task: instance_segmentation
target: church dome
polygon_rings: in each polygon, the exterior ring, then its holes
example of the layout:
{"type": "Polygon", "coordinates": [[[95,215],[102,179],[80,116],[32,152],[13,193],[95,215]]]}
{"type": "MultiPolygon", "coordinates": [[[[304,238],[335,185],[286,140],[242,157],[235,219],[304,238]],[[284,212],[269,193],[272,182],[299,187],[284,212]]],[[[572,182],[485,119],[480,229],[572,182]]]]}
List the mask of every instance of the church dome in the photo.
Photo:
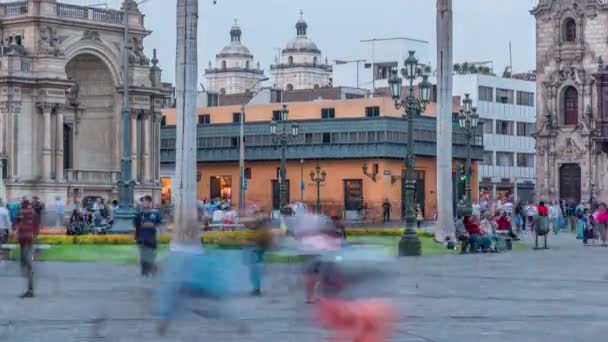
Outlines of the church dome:
{"type": "Polygon", "coordinates": [[[296,38],[287,43],[286,47],[283,51],[284,53],[295,52],[307,52],[319,54],[321,53],[316,44],[311,39],[307,37],[307,30],[308,26],[305,20],[301,18],[296,24],[296,28],[297,34],[296,38]]]}
{"type": "Polygon", "coordinates": [[[221,50],[217,57],[242,57],[253,58],[253,56],[248,48],[241,43],[241,38],[242,32],[239,26],[234,25],[231,29],[230,34],[231,38],[231,42],[221,50]]]}

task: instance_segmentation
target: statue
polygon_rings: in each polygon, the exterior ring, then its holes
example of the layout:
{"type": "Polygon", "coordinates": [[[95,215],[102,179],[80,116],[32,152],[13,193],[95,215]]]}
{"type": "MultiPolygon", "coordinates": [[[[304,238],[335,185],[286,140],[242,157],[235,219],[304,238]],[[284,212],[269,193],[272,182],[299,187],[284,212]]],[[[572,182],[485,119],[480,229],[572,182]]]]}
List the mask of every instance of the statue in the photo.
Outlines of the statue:
{"type": "Polygon", "coordinates": [[[55,57],[63,55],[63,51],[58,46],[65,40],[66,36],[59,36],[54,28],[50,27],[44,27],[40,29],[39,48],[38,54],[55,56],[55,57]]]}
{"type": "Polygon", "coordinates": [[[145,55],[143,51],[143,45],[140,39],[136,37],[131,37],[130,43],[128,47],[129,52],[129,63],[139,65],[145,66],[149,65],[150,61],[145,55]]]}

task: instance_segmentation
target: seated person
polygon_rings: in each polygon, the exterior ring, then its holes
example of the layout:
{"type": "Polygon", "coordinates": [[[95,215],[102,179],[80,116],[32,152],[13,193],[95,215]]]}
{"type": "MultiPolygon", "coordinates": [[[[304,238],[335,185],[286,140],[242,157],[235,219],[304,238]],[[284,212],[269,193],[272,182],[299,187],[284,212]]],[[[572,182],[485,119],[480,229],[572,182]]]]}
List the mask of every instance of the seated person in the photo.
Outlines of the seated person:
{"type": "Polygon", "coordinates": [[[83,224],[83,219],[81,213],[79,209],[74,209],[70,218],[67,234],[70,235],[76,235],[81,233],[82,232],[83,224]]]}
{"type": "Polygon", "coordinates": [[[469,235],[470,250],[473,252],[476,252],[480,249],[485,252],[489,251],[491,247],[492,243],[490,238],[488,237],[487,232],[483,232],[480,227],[475,221],[471,220],[469,216],[464,216],[463,223],[467,232],[469,235]]]}
{"type": "Polygon", "coordinates": [[[507,234],[513,239],[518,240],[518,239],[517,235],[513,232],[512,226],[509,214],[507,212],[503,212],[500,216],[496,221],[497,227],[497,234],[507,235],[507,234]]]}
{"type": "Polygon", "coordinates": [[[463,222],[460,218],[456,223],[456,233],[455,231],[456,238],[462,245],[461,254],[463,254],[467,253],[467,250],[469,246],[469,235],[463,222]]]}

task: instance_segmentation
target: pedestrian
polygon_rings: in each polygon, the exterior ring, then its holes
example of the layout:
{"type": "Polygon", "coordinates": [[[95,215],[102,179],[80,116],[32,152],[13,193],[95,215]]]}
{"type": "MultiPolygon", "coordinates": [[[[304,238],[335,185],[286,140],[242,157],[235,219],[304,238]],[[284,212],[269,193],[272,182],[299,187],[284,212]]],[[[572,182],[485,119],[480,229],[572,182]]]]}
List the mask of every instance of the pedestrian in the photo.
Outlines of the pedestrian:
{"type": "Polygon", "coordinates": [[[535,228],[534,225],[534,217],[536,216],[537,212],[536,208],[533,204],[529,204],[526,209],[527,223],[531,233],[533,233],[535,228]]]}
{"type": "Polygon", "coordinates": [[[523,210],[523,206],[521,202],[519,202],[516,206],[514,210],[514,221],[516,226],[516,230],[517,234],[521,233],[523,227],[524,232],[525,230],[524,219],[523,210]]]}
{"type": "Polygon", "coordinates": [[[267,250],[271,248],[272,242],[272,232],[264,227],[262,221],[256,221],[253,231],[249,238],[249,243],[248,247],[244,249],[246,263],[249,269],[250,280],[252,287],[251,296],[262,296],[262,284],[264,269],[264,257],[267,250]]]}
{"type": "Polygon", "coordinates": [[[56,218],[55,227],[58,228],[64,228],[65,205],[65,204],[61,197],[57,196],[56,199],[55,204],[56,218]]]}
{"type": "Polygon", "coordinates": [[[12,226],[10,215],[9,211],[5,205],[2,199],[0,199],[0,245],[8,243],[9,236],[12,226]]]}
{"type": "Polygon", "coordinates": [[[16,219],[16,232],[17,238],[20,248],[20,261],[22,274],[27,278],[27,291],[19,297],[24,298],[34,298],[33,261],[33,244],[40,230],[40,219],[32,205],[28,200],[24,200],[21,204],[21,209],[16,219]]]}
{"type": "Polygon", "coordinates": [[[7,207],[9,211],[11,221],[13,226],[13,230],[15,229],[16,219],[19,212],[21,208],[21,203],[17,200],[13,200],[7,203],[7,207]]]}
{"type": "Polygon", "coordinates": [[[595,216],[597,223],[599,232],[603,247],[608,247],[607,243],[608,231],[607,233],[608,225],[608,209],[606,203],[601,203],[598,210],[596,217],[595,216]]]}
{"type": "Polygon", "coordinates": [[[144,196],[142,211],[136,215],[140,217],[136,219],[136,239],[140,252],[140,258],[141,272],[142,276],[149,276],[156,273],[157,234],[158,227],[161,222],[161,214],[159,210],[153,207],[153,200],[151,196],[144,196]]]}
{"type": "Polygon", "coordinates": [[[37,196],[33,196],[32,199],[31,206],[37,216],[38,220],[42,228],[43,221],[42,223],[44,217],[45,203],[41,201],[39,197],[37,196]]]}
{"type": "Polygon", "coordinates": [[[417,203],[416,214],[417,228],[420,229],[424,220],[424,216],[423,211],[419,203],[418,205],[417,203]]]}
{"type": "Polygon", "coordinates": [[[562,215],[561,209],[556,200],[553,200],[549,208],[549,216],[554,234],[557,235],[560,229],[560,223],[562,215]]]}
{"type": "Polygon", "coordinates": [[[383,209],[383,222],[386,223],[390,222],[391,212],[392,205],[391,204],[388,198],[386,198],[382,205],[383,209]]]}

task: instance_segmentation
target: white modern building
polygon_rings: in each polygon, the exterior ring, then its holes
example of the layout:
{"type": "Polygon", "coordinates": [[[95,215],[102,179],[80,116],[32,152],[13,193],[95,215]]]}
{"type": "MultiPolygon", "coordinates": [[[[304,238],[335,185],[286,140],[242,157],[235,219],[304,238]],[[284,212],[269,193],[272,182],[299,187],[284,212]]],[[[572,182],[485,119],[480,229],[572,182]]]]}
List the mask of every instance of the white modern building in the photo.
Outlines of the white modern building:
{"type": "Polygon", "coordinates": [[[476,74],[454,75],[454,96],[463,96],[469,94],[478,110],[484,131],[484,159],[479,171],[479,183],[482,190],[487,190],[493,199],[503,199],[512,195],[515,201],[528,201],[533,199],[536,175],[535,168],[535,140],[533,136],[536,130],[536,110],[535,101],[536,83],[531,81],[476,74]]]}

